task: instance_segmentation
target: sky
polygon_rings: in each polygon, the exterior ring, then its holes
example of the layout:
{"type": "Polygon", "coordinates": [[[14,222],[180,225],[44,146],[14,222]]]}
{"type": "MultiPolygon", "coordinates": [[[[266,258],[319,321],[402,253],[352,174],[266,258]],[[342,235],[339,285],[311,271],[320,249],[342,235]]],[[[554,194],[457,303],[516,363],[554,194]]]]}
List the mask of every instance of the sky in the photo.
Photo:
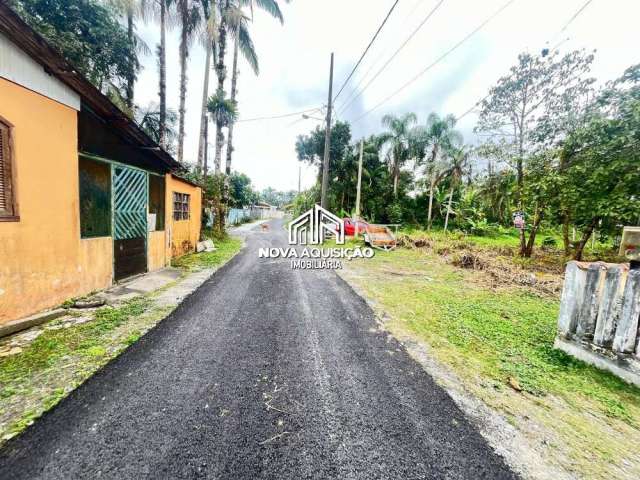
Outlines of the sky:
{"type": "MultiPolygon", "coordinates": [[[[431,111],[459,116],[474,106],[515,62],[519,52],[539,53],[542,48],[558,46],[560,53],[579,48],[597,51],[591,74],[601,83],[616,78],[629,66],[640,61],[640,30],[636,24],[640,14],[640,0],[593,0],[566,29],[562,29],[586,0],[515,0],[491,21],[399,93],[371,112],[363,116],[438,59],[506,4],[507,0],[444,0],[430,18],[373,82],[349,105],[350,98],[360,91],[441,0],[399,0],[387,23],[336,103],[337,118],[352,123],[353,140],[383,131],[380,118],[385,114],[415,112],[422,123],[431,111]]],[[[256,189],[297,190],[300,161],[296,159],[295,142],[298,135],[306,134],[322,122],[313,118],[305,120],[299,115],[260,121],[241,121],[257,117],[274,116],[322,107],[327,104],[330,54],[335,53],[334,94],[340,89],[395,0],[293,0],[288,5],[280,1],[285,21],[283,25],[265,13],[257,10],[250,28],[260,62],[260,75],[255,76],[245,61],[241,60],[238,87],[240,122],[235,126],[233,169],[248,175],[256,189]]],[[[194,42],[189,58],[185,150],[185,161],[196,163],[205,58],[203,47],[194,42]]],[[[153,55],[143,58],[143,68],[136,86],[136,103],[142,106],[158,101],[157,59],[153,55]]],[[[168,105],[177,111],[179,81],[178,30],[174,29],[168,33],[168,105]]],[[[138,24],[138,32],[154,52],[159,39],[157,24],[138,24]]],[[[468,143],[476,142],[472,130],[478,115],[472,112],[460,120],[458,126],[468,143]]],[[[312,186],[316,178],[316,168],[302,165],[302,189],[312,186]]],[[[215,90],[215,76],[211,74],[210,93],[215,90]]],[[[213,135],[210,135],[210,158],[213,158],[213,135]]],[[[323,117],[320,112],[310,116],[323,117]]]]}

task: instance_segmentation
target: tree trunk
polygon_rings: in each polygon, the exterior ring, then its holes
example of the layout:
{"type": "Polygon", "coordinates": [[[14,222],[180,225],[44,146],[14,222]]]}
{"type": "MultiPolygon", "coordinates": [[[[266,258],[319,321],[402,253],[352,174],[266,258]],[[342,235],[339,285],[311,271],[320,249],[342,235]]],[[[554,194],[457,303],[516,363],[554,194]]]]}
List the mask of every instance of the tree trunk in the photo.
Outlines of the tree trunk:
{"type": "Polygon", "coordinates": [[[435,162],[437,157],[438,151],[438,145],[434,144],[431,154],[431,160],[432,170],[430,182],[429,203],[427,225],[427,229],[430,230],[432,226],[432,212],[434,191],[436,182],[436,166],[435,162]]]}
{"type": "MultiPolygon", "coordinates": [[[[231,100],[235,105],[237,92],[238,63],[239,43],[236,35],[234,50],[231,85],[231,100]]],[[[230,176],[231,173],[232,156],[234,151],[233,144],[233,138],[234,122],[230,122],[228,129],[228,133],[226,157],[226,162],[225,173],[230,176]]]]}
{"type": "MultiPolygon", "coordinates": [[[[522,202],[523,178],[523,161],[521,155],[517,160],[517,179],[516,198],[516,202],[520,211],[523,211],[522,202]]],[[[530,256],[526,254],[527,248],[525,234],[525,229],[521,229],[520,234],[520,250],[521,256],[530,256]]]]}
{"type": "Polygon", "coordinates": [[[395,198],[397,198],[398,194],[399,173],[399,167],[398,162],[394,162],[393,175],[393,193],[395,198]]]}
{"type": "Polygon", "coordinates": [[[186,72],[187,68],[188,46],[187,30],[188,16],[188,9],[189,5],[187,0],[183,0],[180,4],[181,8],[182,23],[180,44],[179,48],[180,58],[180,76],[179,99],[179,120],[178,143],[177,160],[182,163],[183,160],[185,131],[186,98],[187,82],[186,72]]]}
{"type": "Polygon", "coordinates": [[[536,208],[536,213],[534,217],[534,222],[530,231],[528,240],[526,244],[524,252],[523,257],[528,258],[532,255],[535,244],[535,239],[541,223],[543,219],[543,215],[542,211],[536,208]]]}
{"type": "Polygon", "coordinates": [[[435,183],[435,172],[432,172],[430,183],[429,200],[428,214],[427,229],[430,230],[432,226],[432,219],[433,203],[435,183]]]}
{"type": "Polygon", "coordinates": [[[563,217],[562,232],[563,242],[564,254],[567,258],[571,252],[571,245],[569,237],[569,216],[567,213],[563,213],[563,217]]]}
{"type": "MultiPolygon", "coordinates": [[[[133,115],[134,97],[134,92],[135,74],[132,67],[127,75],[126,92],[126,97],[125,101],[127,106],[133,115]]],[[[127,14],[127,33],[128,39],[130,46],[133,46],[135,42],[134,34],[133,13],[129,8],[127,14]]]]}
{"type": "Polygon", "coordinates": [[[583,256],[584,249],[595,228],[597,224],[599,219],[597,217],[592,219],[592,220],[583,233],[582,237],[580,241],[576,247],[574,254],[574,260],[581,261],[583,256]]]}
{"type": "MultiPolygon", "coordinates": [[[[226,76],[225,58],[227,33],[227,24],[226,15],[222,15],[222,17],[219,29],[218,42],[218,62],[216,66],[216,70],[218,81],[216,93],[223,98],[224,96],[224,83],[226,76]]],[[[221,171],[221,167],[222,149],[224,141],[224,136],[222,132],[223,124],[216,118],[216,147],[214,164],[215,162],[215,172],[218,173],[221,171]]],[[[229,0],[225,0],[225,10],[229,8],[229,0]]]]}
{"type": "Polygon", "coordinates": [[[217,124],[216,127],[216,141],[215,146],[216,152],[216,156],[214,160],[215,172],[217,174],[221,173],[220,154],[222,150],[224,143],[225,138],[222,129],[221,125],[217,124]]]}
{"type": "Polygon", "coordinates": [[[159,104],[159,143],[161,147],[166,149],[166,142],[165,138],[166,134],[166,0],[160,0],[160,43],[158,47],[159,67],[159,104]]]}
{"type": "Polygon", "coordinates": [[[208,41],[206,46],[205,69],[201,110],[201,118],[199,140],[197,166],[197,173],[199,174],[202,172],[206,147],[206,137],[205,133],[206,129],[206,125],[208,121],[207,114],[208,88],[209,84],[209,74],[211,65],[212,45],[211,41],[208,41]]]}
{"type": "Polygon", "coordinates": [[[451,210],[453,191],[454,193],[454,189],[453,182],[450,190],[448,202],[446,215],[445,220],[444,231],[445,233],[447,232],[448,224],[451,210]]]}

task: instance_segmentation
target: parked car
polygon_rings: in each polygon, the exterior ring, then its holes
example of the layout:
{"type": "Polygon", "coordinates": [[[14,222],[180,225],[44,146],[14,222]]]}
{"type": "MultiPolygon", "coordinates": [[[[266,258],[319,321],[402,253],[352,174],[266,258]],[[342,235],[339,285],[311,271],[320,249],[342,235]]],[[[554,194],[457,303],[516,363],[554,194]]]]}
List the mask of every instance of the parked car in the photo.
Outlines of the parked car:
{"type": "Polygon", "coordinates": [[[367,226],[368,228],[368,223],[361,220],[359,220],[356,222],[351,218],[343,218],[344,223],[345,235],[348,236],[355,236],[356,224],[357,222],[358,229],[358,233],[361,235],[365,233],[367,226]]]}

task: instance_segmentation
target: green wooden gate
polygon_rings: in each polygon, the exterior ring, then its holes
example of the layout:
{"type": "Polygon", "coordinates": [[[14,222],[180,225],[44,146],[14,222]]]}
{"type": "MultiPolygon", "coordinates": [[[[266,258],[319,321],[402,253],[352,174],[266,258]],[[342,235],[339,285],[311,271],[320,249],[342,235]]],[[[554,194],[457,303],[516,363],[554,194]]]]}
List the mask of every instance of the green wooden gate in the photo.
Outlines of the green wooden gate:
{"type": "Polygon", "coordinates": [[[119,280],[126,277],[145,272],[147,268],[147,230],[148,192],[148,177],[146,172],[118,165],[112,165],[113,205],[114,270],[115,279],[119,280]]]}

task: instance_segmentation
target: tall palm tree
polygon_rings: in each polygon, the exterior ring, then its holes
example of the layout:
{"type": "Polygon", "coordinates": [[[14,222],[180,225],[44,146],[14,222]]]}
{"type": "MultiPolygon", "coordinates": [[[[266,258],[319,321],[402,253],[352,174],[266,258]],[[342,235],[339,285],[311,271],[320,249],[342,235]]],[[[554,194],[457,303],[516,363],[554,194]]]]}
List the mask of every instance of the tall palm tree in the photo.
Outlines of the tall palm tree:
{"type": "MultiPolygon", "coordinates": [[[[258,62],[254,47],[249,34],[248,25],[248,19],[242,11],[242,7],[249,7],[252,13],[255,7],[259,8],[269,13],[282,22],[283,17],[277,0],[220,0],[220,18],[217,41],[217,61],[215,67],[218,83],[215,96],[225,96],[224,84],[227,73],[225,63],[225,58],[227,46],[228,34],[233,34],[238,43],[238,47],[257,75],[258,69],[258,62]]],[[[216,123],[216,146],[215,159],[216,171],[220,171],[224,138],[222,131],[222,125],[216,123]]],[[[230,160],[228,156],[227,161],[230,169],[230,160]]],[[[232,95],[234,102],[236,97],[232,95]]],[[[238,68],[234,68],[235,73],[238,68]]]]}
{"type": "Polygon", "coordinates": [[[462,177],[468,160],[469,152],[463,147],[452,152],[451,157],[451,164],[448,173],[451,179],[450,184],[450,188],[446,212],[444,228],[445,233],[447,230],[451,211],[452,201],[454,190],[462,177]]]}
{"type": "MultiPolygon", "coordinates": [[[[229,25],[229,21],[232,14],[237,14],[237,9],[231,7],[236,7],[232,0],[220,0],[220,20],[216,47],[216,61],[215,68],[218,82],[215,96],[220,99],[225,98],[224,86],[224,82],[226,78],[225,58],[227,45],[227,36],[229,25]]],[[[220,172],[222,149],[224,141],[224,136],[222,132],[223,124],[220,122],[216,122],[216,141],[214,162],[216,174],[220,172]]]]}
{"type": "Polygon", "coordinates": [[[446,169],[445,156],[452,149],[458,147],[462,144],[462,136],[455,128],[456,120],[453,115],[448,115],[444,117],[440,117],[437,113],[431,113],[428,117],[424,131],[426,136],[427,146],[430,153],[427,159],[427,172],[429,176],[429,182],[430,186],[429,195],[428,220],[428,230],[432,225],[433,199],[435,189],[438,184],[446,175],[446,169]]]}
{"type": "Polygon", "coordinates": [[[214,0],[201,0],[202,4],[205,21],[205,27],[202,33],[202,40],[205,50],[205,67],[201,108],[201,116],[199,140],[197,164],[197,171],[200,172],[205,168],[204,161],[206,155],[207,141],[207,134],[208,130],[207,125],[208,120],[207,115],[207,106],[209,95],[209,80],[211,65],[211,59],[215,52],[215,47],[217,35],[218,19],[218,1],[214,0]]]}
{"type": "Polygon", "coordinates": [[[159,78],[159,114],[158,137],[158,143],[162,148],[166,148],[167,124],[166,82],[166,33],[167,27],[168,5],[169,0],[156,0],[159,10],[160,34],[160,41],[156,49],[158,58],[159,78]]]}
{"type": "MultiPolygon", "coordinates": [[[[135,32],[135,20],[139,17],[145,17],[150,11],[150,6],[148,0],[104,0],[106,4],[119,14],[125,17],[127,26],[127,35],[129,43],[134,46],[136,52],[146,54],[150,53],[148,46],[135,32]]],[[[136,68],[132,65],[127,76],[125,88],[125,93],[124,100],[129,114],[132,114],[134,110],[134,89],[136,78],[136,68]]],[[[131,62],[137,63],[136,59],[132,57],[131,62]]]]}
{"type": "MultiPolygon", "coordinates": [[[[240,44],[244,45],[243,54],[249,63],[255,74],[259,74],[257,58],[252,61],[246,47],[247,41],[242,39],[242,37],[248,38],[247,33],[248,33],[246,17],[243,16],[240,24],[234,29],[235,34],[233,61],[231,84],[231,101],[237,103],[236,99],[237,93],[237,80],[239,72],[238,67],[238,55],[240,44]]],[[[258,7],[279,21],[281,25],[285,22],[277,0],[239,0],[239,7],[248,7],[251,14],[251,20],[253,21],[254,10],[258,7]]],[[[228,127],[228,133],[225,172],[230,175],[233,151],[233,138],[234,122],[231,122],[228,127]]],[[[250,50],[255,58],[255,51],[252,47],[250,50]]],[[[292,0],[283,0],[288,4],[292,0]]]]}
{"type": "Polygon", "coordinates": [[[387,127],[388,131],[382,134],[381,138],[382,142],[382,146],[389,149],[387,156],[389,160],[391,173],[393,178],[393,193],[397,198],[400,170],[403,164],[409,159],[412,148],[411,144],[413,140],[412,127],[417,121],[417,116],[413,113],[407,113],[400,117],[390,114],[385,115],[382,119],[382,125],[387,127]]]}
{"type": "Polygon", "coordinates": [[[177,15],[180,26],[180,42],[179,46],[180,68],[179,101],[179,106],[178,113],[179,117],[177,157],[179,162],[183,162],[184,150],[185,126],[186,102],[187,80],[187,64],[190,45],[201,23],[202,17],[200,6],[195,0],[175,0],[177,15]]]}

